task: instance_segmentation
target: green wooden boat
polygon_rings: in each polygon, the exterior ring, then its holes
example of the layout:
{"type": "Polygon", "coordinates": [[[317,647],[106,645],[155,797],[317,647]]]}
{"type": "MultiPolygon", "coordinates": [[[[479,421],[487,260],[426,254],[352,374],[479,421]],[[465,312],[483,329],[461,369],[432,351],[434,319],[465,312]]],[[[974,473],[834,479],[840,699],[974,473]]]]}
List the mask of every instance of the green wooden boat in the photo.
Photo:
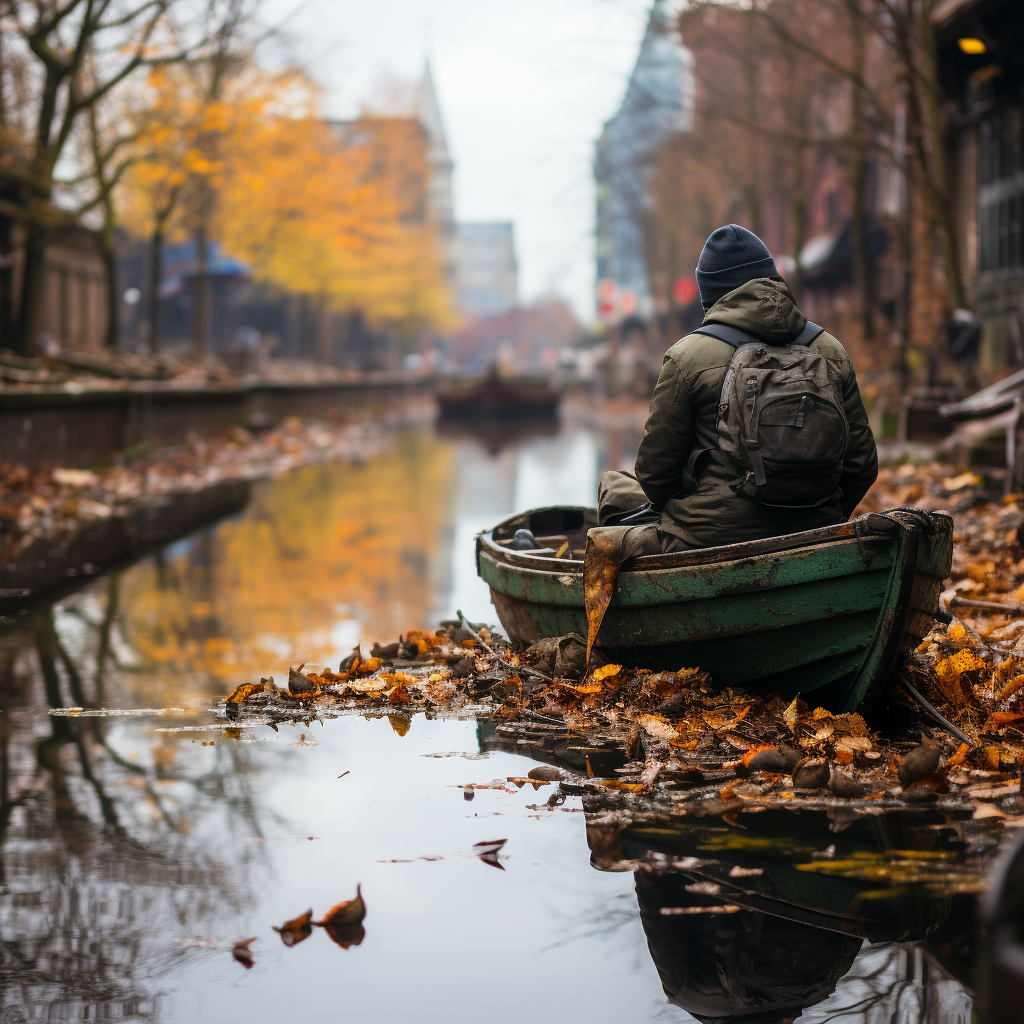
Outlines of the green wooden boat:
{"type": "MultiPolygon", "coordinates": [[[[943,580],[951,573],[953,520],[945,513],[895,508],[826,528],[726,546],[638,557],[621,568],[596,644],[612,659],[639,666],[674,669],[697,666],[711,672],[715,684],[806,695],[838,712],[869,708],[885,690],[900,656],[916,646],[934,623],[943,580]]],[[[558,506],[533,510],[513,516],[477,538],[477,571],[488,585],[500,622],[513,641],[528,644],[545,637],[588,633],[583,590],[583,553],[588,529],[598,524],[595,509],[558,506]],[[543,547],[538,553],[509,549],[515,530],[529,528],[543,547]]]]}

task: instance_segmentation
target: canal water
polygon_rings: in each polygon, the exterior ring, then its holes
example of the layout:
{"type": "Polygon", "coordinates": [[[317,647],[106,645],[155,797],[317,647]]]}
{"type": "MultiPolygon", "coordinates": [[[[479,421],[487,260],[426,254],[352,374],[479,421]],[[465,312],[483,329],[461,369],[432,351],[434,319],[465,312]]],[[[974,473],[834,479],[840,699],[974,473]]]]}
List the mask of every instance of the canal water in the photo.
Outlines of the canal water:
{"type": "MultiPolygon", "coordinates": [[[[0,1020],[307,1021],[404,1022],[686,1021],[697,1019],[792,1020],[809,1001],[800,1021],[969,1021],[969,993],[919,947],[901,942],[914,928],[879,929],[875,942],[845,935],[823,967],[805,947],[820,930],[773,938],[789,1008],[784,1015],[763,998],[764,964],[721,966],[764,925],[764,915],[726,917],[658,917],[650,880],[616,868],[578,797],[549,809],[549,789],[504,785],[465,798],[462,786],[523,775],[536,763],[475,722],[347,718],[278,730],[202,731],[214,703],[238,684],[271,674],[282,680],[290,664],[333,665],[361,641],[387,640],[463,609],[471,619],[494,619],[473,564],[474,533],[515,510],[552,503],[591,504],[601,470],[630,466],[640,427],[628,419],[620,423],[566,422],[484,437],[428,427],[396,434],[389,449],[365,462],[311,465],[257,485],[245,511],[48,605],[0,620],[0,1020]],[[367,907],[363,942],[343,949],[322,928],[290,947],[273,928],[310,910],[317,919],[359,886],[367,907]],[[140,713],[107,717],[54,717],[52,707],[110,708],[140,713]],[[479,857],[474,844],[505,839],[497,856],[479,857]]],[[[936,856],[958,857],[962,836],[952,825],[930,822],[922,834],[949,840],[936,856]]],[[[950,901],[932,890],[923,900],[931,912],[950,901]]],[[[818,847],[838,841],[824,824],[818,847]]]]}

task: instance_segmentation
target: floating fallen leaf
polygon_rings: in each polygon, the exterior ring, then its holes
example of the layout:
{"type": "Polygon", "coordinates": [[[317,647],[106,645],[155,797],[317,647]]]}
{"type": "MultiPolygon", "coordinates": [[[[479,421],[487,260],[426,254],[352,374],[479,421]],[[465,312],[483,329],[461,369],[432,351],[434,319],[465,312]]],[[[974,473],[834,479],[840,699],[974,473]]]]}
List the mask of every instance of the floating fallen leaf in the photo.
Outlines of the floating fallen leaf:
{"type": "Polygon", "coordinates": [[[393,730],[398,736],[403,737],[407,734],[411,726],[412,721],[410,716],[402,714],[393,714],[388,716],[389,721],[393,730]]]}
{"type": "Polygon", "coordinates": [[[243,940],[239,940],[235,942],[231,950],[233,958],[244,967],[250,970],[254,964],[252,953],[248,946],[258,938],[254,936],[243,940]]]}
{"type": "Polygon", "coordinates": [[[226,703],[236,704],[240,704],[248,697],[252,694],[262,692],[264,688],[264,683],[250,684],[243,684],[235,688],[232,692],[226,699],[226,703]]]}
{"type": "Polygon", "coordinates": [[[500,862],[499,857],[499,853],[508,840],[503,838],[497,840],[477,842],[473,846],[473,850],[480,860],[487,864],[500,870],[504,870],[504,866],[500,862]]]}
{"type": "Polygon", "coordinates": [[[288,684],[288,689],[291,694],[296,695],[300,694],[313,693],[319,689],[319,685],[301,672],[302,666],[301,664],[298,670],[289,667],[288,684]]]}
{"type": "Polygon", "coordinates": [[[365,936],[362,922],[366,913],[366,906],[361,894],[361,886],[357,884],[357,892],[355,898],[335,905],[318,921],[311,921],[313,925],[323,927],[331,939],[338,945],[346,949],[360,944],[365,936]]]}
{"type": "Polygon", "coordinates": [[[281,936],[283,943],[290,947],[302,942],[312,934],[312,909],[297,917],[287,921],[280,927],[272,926],[281,936]]]}
{"type": "Polygon", "coordinates": [[[592,678],[595,682],[599,682],[617,675],[622,671],[622,666],[615,664],[609,664],[596,669],[592,674],[592,678]]]}

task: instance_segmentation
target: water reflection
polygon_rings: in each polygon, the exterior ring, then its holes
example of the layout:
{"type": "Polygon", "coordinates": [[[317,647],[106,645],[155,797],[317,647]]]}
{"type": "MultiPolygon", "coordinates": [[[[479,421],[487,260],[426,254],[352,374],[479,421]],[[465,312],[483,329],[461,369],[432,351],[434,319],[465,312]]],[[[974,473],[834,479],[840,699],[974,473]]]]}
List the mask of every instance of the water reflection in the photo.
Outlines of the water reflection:
{"type": "Polygon", "coordinates": [[[244,1020],[253,1024],[295,1016],[363,1021],[661,1020],[804,1021],[967,1021],[973,984],[963,952],[974,903],[950,892],[970,888],[994,844],[972,824],[923,811],[907,819],[750,815],[733,827],[719,820],[678,823],[659,812],[637,820],[584,796],[547,804],[553,789],[480,788],[469,803],[458,786],[523,775],[536,761],[609,775],[629,757],[625,750],[584,748],[570,736],[524,738],[481,723],[342,719],[285,729],[181,731],[213,721],[205,709],[232,686],[300,661],[334,661],[361,638],[389,637],[458,606],[483,619],[490,611],[472,566],[472,534],[520,506],[590,502],[598,473],[629,443],[578,423],[554,437],[533,437],[494,454],[476,439],[404,433],[391,451],[360,465],[310,466],[258,487],[246,512],[57,603],[0,623],[0,1019],[244,1020]],[[310,909],[316,921],[359,885],[366,902],[365,938],[337,944],[311,926],[283,929],[310,909]],[[53,717],[51,707],[175,708],[156,718],[53,717]],[[500,872],[480,860],[478,844],[500,840],[500,872]],[[231,954],[237,942],[254,936],[251,971],[231,954]],[[863,863],[861,875],[799,866],[863,863]],[[660,912],[724,905],[740,909],[724,914],[660,912]],[[908,864],[945,876],[910,879],[908,864]]]}

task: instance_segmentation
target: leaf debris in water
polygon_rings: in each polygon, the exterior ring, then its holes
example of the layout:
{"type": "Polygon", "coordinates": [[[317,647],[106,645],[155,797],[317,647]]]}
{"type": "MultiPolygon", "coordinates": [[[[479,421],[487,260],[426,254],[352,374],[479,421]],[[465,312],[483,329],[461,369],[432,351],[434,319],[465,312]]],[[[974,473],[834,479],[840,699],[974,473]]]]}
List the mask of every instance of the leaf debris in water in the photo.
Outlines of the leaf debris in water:
{"type": "MultiPolygon", "coordinates": [[[[133,717],[160,716],[174,714],[188,714],[187,709],[170,707],[172,708],[112,709],[87,709],[79,707],[69,707],[65,708],[48,708],[48,714],[55,717],[133,717]]],[[[219,725],[218,730],[224,728],[219,725]]]]}

